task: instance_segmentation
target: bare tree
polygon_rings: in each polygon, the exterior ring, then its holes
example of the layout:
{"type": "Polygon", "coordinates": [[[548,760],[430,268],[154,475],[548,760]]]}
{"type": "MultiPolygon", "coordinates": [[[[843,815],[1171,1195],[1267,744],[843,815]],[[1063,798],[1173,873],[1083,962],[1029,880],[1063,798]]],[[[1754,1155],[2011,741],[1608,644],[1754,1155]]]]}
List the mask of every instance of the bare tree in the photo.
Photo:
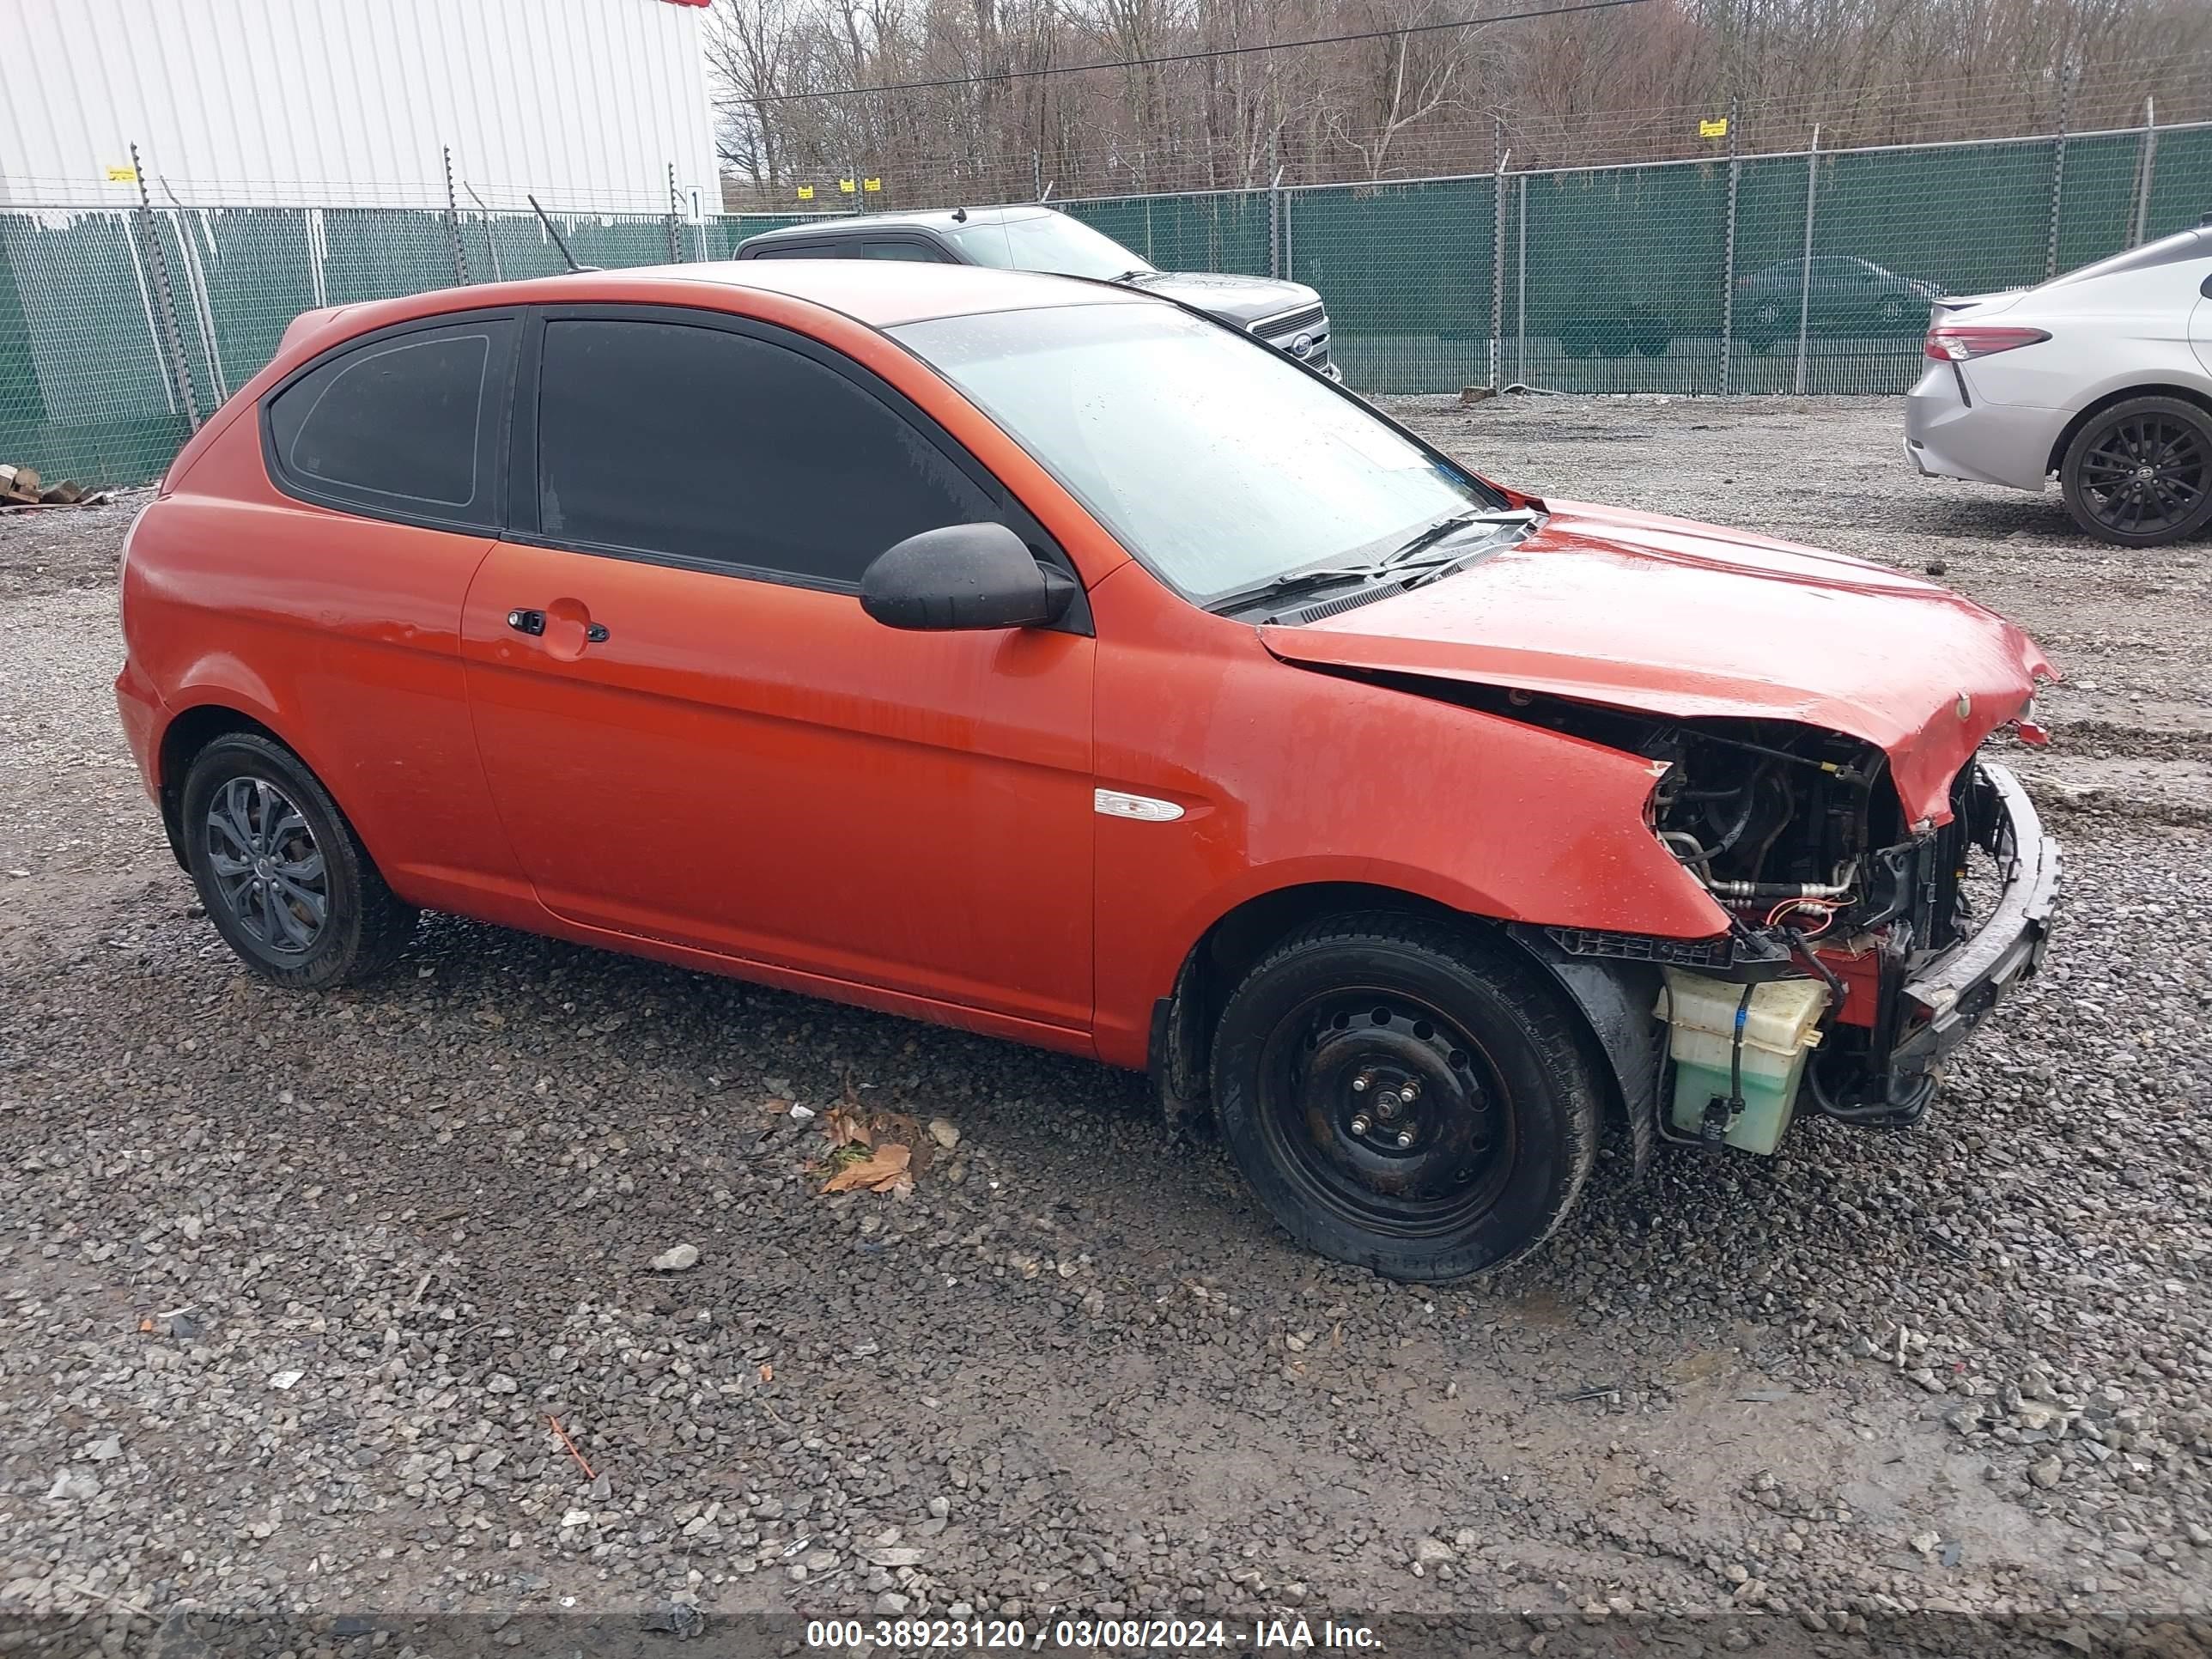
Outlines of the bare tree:
{"type": "Polygon", "coordinates": [[[2132,124],[2149,94],[2167,119],[2212,117],[2212,7],[2201,0],[1653,0],[1607,10],[1478,26],[1492,0],[719,0],[711,15],[710,56],[720,108],[720,145],[736,192],[758,206],[792,206],[796,185],[829,186],[859,170],[884,179],[884,203],[1023,199],[1050,182],[1060,196],[1262,185],[1276,176],[1310,183],[1487,169],[1493,118],[1503,118],[1518,163],[1552,167],[1710,154],[1698,124],[1735,104],[1745,149],[1798,149],[1814,122],[1837,144],[1977,137],[2050,129],[2067,72],[2075,128],[2132,124]],[[1361,36],[1292,49],[1282,42],[1361,36]]]}

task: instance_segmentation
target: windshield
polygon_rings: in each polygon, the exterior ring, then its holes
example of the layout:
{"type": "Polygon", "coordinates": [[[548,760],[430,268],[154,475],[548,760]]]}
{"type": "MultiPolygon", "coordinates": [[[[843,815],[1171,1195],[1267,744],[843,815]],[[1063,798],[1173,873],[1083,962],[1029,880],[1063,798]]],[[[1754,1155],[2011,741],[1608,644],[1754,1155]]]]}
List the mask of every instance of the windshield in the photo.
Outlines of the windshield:
{"type": "Polygon", "coordinates": [[[892,332],[952,381],[1060,481],[1136,556],[1188,599],[1202,605],[1281,575],[1360,554],[1385,553],[1449,514],[1504,507],[1504,497],[1389,427],[1359,404],[1270,348],[1164,304],[1098,304],[949,318],[904,325],[892,332]]]}
{"type": "Polygon", "coordinates": [[[1030,215],[953,228],[945,233],[973,263],[999,268],[1109,280],[1154,269],[1147,261],[1081,222],[1047,210],[1030,215]]]}

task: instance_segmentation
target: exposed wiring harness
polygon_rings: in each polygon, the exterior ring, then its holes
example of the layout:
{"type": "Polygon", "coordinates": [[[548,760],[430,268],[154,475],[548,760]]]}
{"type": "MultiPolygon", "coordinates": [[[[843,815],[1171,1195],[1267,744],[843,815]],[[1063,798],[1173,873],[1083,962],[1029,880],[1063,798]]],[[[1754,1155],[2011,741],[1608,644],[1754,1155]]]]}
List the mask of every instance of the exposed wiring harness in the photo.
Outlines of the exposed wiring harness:
{"type": "Polygon", "coordinates": [[[1763,926],[1774,928],[1784,916],[1802,912],[1816,919],[1818,926],[1802,929],[1805,938],[1814,938],[1823,934],[1833,923],[1837,914],[1844,907],[1840,901],[1800,898],[1784,900],[1772,908],[1766,915],[1763,926]]]}

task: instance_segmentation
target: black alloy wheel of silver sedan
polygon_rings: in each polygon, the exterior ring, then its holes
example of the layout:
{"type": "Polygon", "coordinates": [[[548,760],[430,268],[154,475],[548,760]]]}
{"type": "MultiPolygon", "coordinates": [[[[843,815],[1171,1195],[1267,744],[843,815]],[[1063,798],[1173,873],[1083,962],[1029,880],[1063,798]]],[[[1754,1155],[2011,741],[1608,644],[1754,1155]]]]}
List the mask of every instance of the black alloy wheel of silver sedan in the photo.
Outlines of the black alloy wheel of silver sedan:
{"type": "Polygon", "coordinates": [[[2212,417],[2194,403],[2154,395],[2134,398],[2100,411],[2086,422],[2067,447],[2058,472],[2066,504],[2077,526],[2094,537],[2123,545],[2151,546],[2184,539],[2212,526],[2212,417]]]}

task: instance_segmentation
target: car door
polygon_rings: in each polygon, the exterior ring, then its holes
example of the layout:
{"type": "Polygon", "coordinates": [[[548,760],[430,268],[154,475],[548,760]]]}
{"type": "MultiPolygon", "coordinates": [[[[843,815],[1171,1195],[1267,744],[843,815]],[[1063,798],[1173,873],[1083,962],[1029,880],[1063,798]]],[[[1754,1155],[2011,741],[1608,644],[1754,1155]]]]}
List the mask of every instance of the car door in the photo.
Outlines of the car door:
{"type": "Polygon", "coordinates": [[[1056,629],[927,633],[891,630],[862,614],[857,582],[872,556],[908,535],[955,522],[1006,521],[1049,558],[1058,551],[981,465],[890,388],[843,356],[799,336],[714,313],[606,307],[552,308],[533,318],[518,377],[510,532],[484,562],[469,596],[462,627],[473,718],[499,815],[543,903],[568,921],[1071,1031],[1087,1030],[1091,1006],[1091,657],[1087,621],[1056,629]]]}
{"type": "MultiPolygon", "coordinates": [[[[176,499],[197,544],[219,553],[179,592],[183,602],[250,625],[263,701],[289,739],[309,757],[394,885],[419,902],[481,910],[486,889],[514,891],[516,875],[485,788],[469,725],[458,626],[473,575],[494,544],[504,490],[504,429],[521,316],[511,307],[434,316],[394,325],[347,342],[296,369],[265,395],[258,416],[270,494],[244,514],[187,490],[176,499]]],[[[193,630],[193,651],[206,664],[229,656],[217,630],[193,630]]]]}

